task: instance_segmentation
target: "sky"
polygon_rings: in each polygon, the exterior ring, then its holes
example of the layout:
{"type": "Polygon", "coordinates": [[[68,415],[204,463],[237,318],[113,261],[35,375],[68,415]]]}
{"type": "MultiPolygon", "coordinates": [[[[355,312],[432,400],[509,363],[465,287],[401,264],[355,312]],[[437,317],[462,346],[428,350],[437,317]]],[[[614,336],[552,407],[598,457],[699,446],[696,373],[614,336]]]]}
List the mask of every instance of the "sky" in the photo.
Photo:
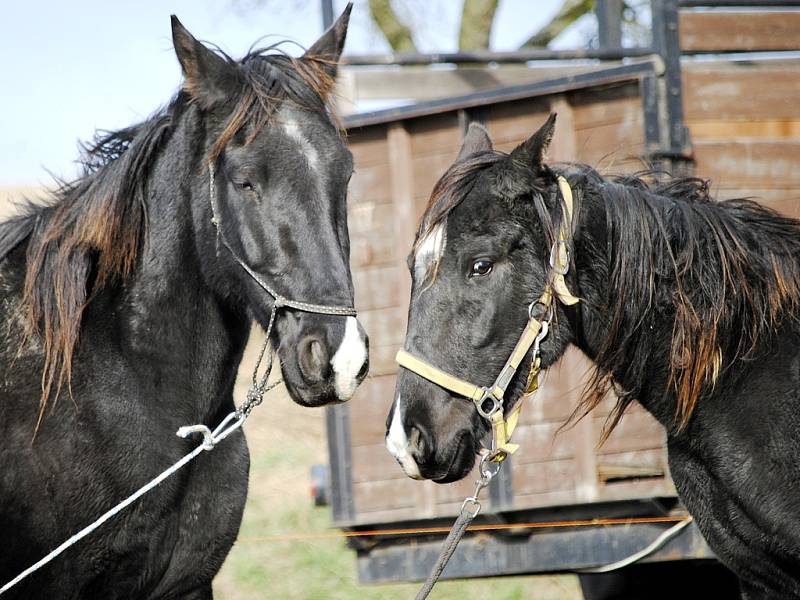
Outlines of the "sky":
{"type": "MultiPolygon", "coordinates": [[[[76,174],[77,141],[91,139],[96,129],[114,130],[142,120],[168,102],[180,85],[180,69],[172,48],[169,17],[173,12],[198,39],[214,42],[234,58],[242,55],[259,39],[271,34],[267,40],[290,38],[307,47],[323,32],[319,0],[77,0],[0,0],[0,186],[51,184],[51,174],[72,179],[76,174]]],[[[415,22],[419,51],[455,51],[461,2],[454,0],[408,0],[394,2],[400,15],[415,22]]],[[[561,0],[501,0],[492,35],[492,49],[515,49],[556,11],[561,0]]],[[[387,44],[368,17],[366,0],[356,0],[345,54],[388,52],[387,44]]],[[[347,0],[334,0],[337,16],[347,0]]]]}

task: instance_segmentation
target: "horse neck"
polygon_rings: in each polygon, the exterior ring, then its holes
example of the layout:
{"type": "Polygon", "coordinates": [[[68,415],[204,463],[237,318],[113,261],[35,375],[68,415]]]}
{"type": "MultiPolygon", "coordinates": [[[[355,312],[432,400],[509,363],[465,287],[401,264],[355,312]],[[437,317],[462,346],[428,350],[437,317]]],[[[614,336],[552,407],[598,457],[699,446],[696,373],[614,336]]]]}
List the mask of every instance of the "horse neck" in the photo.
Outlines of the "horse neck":
{"type": "Polygon", "coordinates": [[[199,144],[193,143],[202,133],[199,117],[193,111],[184,117],[154,166],[149,187],[147,214],[148,227],[142,244],[137,270],[123,291],[121,301],[116,302],[120,324],[129,343],[128,350],[145,357],[163,378],[194,392],[195,411],[209,415],[217,413],[220,404],[229,404],[236,371],[249,333],[249,322],[244,315],[212,289],[204,278],[198,249],[214,240],[210,218],[200,219],[192,206],[203,204],[208,188],[199,164],[200,157],[191,154],[199,144]]]}
{"type": "MultiPolygon", "coordinates": [[[[599,373],[610,373],[618,388],[629,392],[664,424],[673,423],[674,405],[667,397],[669,352],[675,313],[670,303],[659,303],[656,310],[647,298],[633,298],[639,291],[632,289],[612,289],[612,261],[617,252],[628,250],[618,247],[618,236],[611,232],[631,224],[619,222],[620,210],[625,210],[618,198],[608,199],[603,192],[603,185],[595,182],[577,188],[580,205],[575,241],[575,276],[579,295],[583,298],[573,325],[576,345],[596,364],[599,373]],[[617,202],[615,210],[609,210],[609,202],[617,202]],[[608,339],[614,339],[615,343],[609,347],[608,339]]],[[[646,240],[646,230],[656,225],[646,219],[637,222],[641,229],[635,233],[646,240]]]]}

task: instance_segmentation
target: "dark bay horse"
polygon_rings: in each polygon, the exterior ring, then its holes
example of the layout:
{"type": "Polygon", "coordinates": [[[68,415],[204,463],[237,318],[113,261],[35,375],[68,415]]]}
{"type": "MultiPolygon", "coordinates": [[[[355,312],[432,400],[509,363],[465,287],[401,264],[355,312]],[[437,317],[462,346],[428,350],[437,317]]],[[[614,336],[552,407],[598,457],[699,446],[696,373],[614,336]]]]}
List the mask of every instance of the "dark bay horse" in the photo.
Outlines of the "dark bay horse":
{"type": "MultiPolygon", "coordinates": [[[[292,58],[273,47],[234,61],[201,45],[173,16],[173,42],[186,81],[167,107],[139,125],[107,135],[86,151],[84,176],[56,191],[47,206],[32,206],[0,226],[0,556],[0,586],[198,445],[175,436],[177,427],[194,424],[214,426],[233,409],[233,383],[253,319],[266,328],[277,301],[257,280],[289,300],[339,307],[353,307],[345,194],[353,163],[328,105],[351,7],[301,58],[292,58]]],[[[238,432],[190,464],[137,503],[3,596],[11,598],[212,598],[211,582],[236,538],[247,493],[249,458],[244,436],[238,432]]],[[[298,311],[289,304],[278,310],[272,337],[290,396],[301,405],[315,406],[348,400],[367,371],[366,334],[354,317],[298,311]]]]}
{"type": "MultiPolygon", "coordinates": [[[[637,400],[667,428],[670,470],[680,496],[716,555],[738,575],[745,598],[800,598],[800,323],[800,223],[747,200],[711,201],[707,183],[698,179],[639,177],[604,178],[587,166],[549,167],[542,160],[555,125],[552,117],[542,129],[508,155],[493,150],[487,132],[479,126],[471,127],[459,157],[435,186],[409,261],[413,284],[405,351],[457,378],[488,387],[495,380],[529,319],[529,306],[554,282],[550,256],[560,251],[558,231],[565,231],[570,265],[565,277],[566,289],[580,301],[568,305],[559,294],[551,305],[550,330],[541,347],[542,368],[552,365],[574,343],[596,366],[575,419],[589,412],[613,385],[620,399],[606,427],[612,429],[632,401],[637,400]],[[565,178],[574,196],[574,217],[568,220],[558,176],[565,178]]],[[[387,445],[409,476],[445,482],[463,478],[472,468],[488,424],[472,402],[402,367],[387,425],[387,445]]],[[[530,351],[509,385],[505,410],[522,394],[531,360],[530,351]]]]}

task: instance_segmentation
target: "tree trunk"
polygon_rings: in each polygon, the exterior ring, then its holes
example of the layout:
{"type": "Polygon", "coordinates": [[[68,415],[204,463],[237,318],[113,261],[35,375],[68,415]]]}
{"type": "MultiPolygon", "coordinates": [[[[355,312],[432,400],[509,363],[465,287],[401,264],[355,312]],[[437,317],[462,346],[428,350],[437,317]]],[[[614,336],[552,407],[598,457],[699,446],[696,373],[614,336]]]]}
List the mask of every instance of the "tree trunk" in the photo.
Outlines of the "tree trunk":
{"type": "Polygon", "coordinates": [[[595,8],[595,0],[564,0],[560,9],[550,22],[543,27],[526,41],[520,48],[539,47],[546,47],[556,37],[579,18],[595,8]]]}
{"type": "Polygon", "coordinates": [[[464,0],[459,36],[459,50],[488,49],[493,21],[498,5],[498,0],[464,0]]]}
{"type": "Polygon", "coordinates": [[[410,28],[400,21],[393,9],[390,0],[369,0],[369,7],[372,18],[384,35],[388,42],[394,52],[416,52],[417,50],[412,37],[410,28]]]}

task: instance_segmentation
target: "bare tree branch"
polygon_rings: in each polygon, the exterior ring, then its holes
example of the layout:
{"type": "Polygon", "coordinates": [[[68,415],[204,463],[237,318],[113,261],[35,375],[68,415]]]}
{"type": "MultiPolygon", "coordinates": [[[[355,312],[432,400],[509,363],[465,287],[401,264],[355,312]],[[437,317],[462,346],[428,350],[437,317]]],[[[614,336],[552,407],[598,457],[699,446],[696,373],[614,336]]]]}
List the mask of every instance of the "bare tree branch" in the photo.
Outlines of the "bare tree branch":
{"type": "Polygon", "coordinates": [[[459,36],[459,49],[464,50],[485,49],[489,47],[492,26],[498,5],[498,0],[464,0],[459,36]]]}
{"type": "Polygon", "coordinates": [[[538,47],[546,47],[554,39],[575,21],[582,16],[595,8],[595,0],[564,0],[562,6],[552,20],[533,35],[521,46],[521,48],[538,47]]]}
{"type": "Polygon", "coordinates": [[[369,0],[368,4],[372,18],[384,35],[394,52],[416,52],[417,48],[413,40],[410,28],[400,21],[393,9],[390,0],[369,0]]]}

